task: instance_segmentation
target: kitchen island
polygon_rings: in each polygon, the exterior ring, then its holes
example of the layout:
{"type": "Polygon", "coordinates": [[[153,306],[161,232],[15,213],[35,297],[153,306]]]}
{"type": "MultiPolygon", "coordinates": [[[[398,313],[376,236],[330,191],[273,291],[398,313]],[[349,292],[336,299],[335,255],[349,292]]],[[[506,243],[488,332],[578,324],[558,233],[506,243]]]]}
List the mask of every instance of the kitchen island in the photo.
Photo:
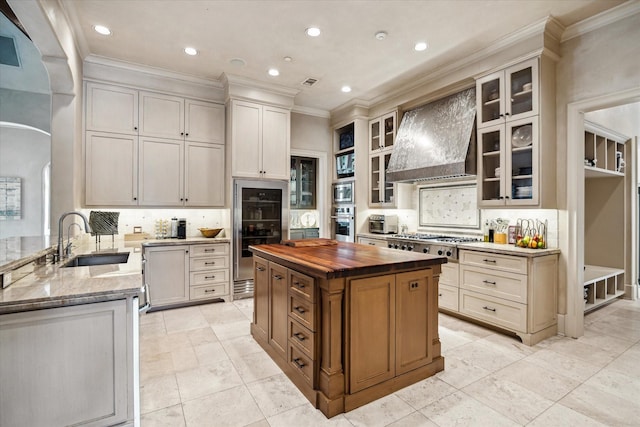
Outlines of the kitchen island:
{"type": "Polygon", "coordinates": [[[300,241],[300,246],[277,244],[250,246],[254,256],[254,316],[250,331],[254,338],[309,400],[328,417],[349,411],[430,376],[444,369],[438,332],[438,277],[447,258],[358,244],[337,242],[326,239],[300,241]]]}

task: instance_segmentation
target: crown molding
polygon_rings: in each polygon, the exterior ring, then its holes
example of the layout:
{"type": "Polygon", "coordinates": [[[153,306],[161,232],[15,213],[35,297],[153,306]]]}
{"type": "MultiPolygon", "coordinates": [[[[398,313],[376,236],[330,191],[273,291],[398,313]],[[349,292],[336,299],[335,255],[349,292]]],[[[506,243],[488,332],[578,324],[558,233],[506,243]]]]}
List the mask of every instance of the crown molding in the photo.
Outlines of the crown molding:
{"type": "Polygon", "coordinates": [[[67,5],[71,4],[71,0],[57,0],[60,9],[68,22],[69,29],[73,36],[73,40],[77,50],[83,59],[90,55],[90,51],[89,46],[83,31],[82,30],[82,26],[77,14],[75,7],[70,7],[67,5]]]}
{"type": "Polygon", "coordinates": [[[640,1],[636,0],[630,0],[620,5],[583,20],[567,27],[560,40],[563,43],[576,37],[581,36],[605,26],[609,25],[640,12],[640,1]]]}
{"type": "Polygon", "coordinates": [[[250,89],[254,90],[258,89],[263,92],[279,96],[287,97],[292,99],[301,91],[297,89],[292,89],[287,87],[255,80],[248,78],[226,73],[222,73],[221,80],[222,84],[226,87],[229,92],[228,97],[233,98],[233,88],[236,87],[250,89]]]}
{"type": "Polygon", "coordinates": [[[295,104],[291,111],[292,113],[296,113],[301,114],[323,118],[330,118],[331,114],[329,111],[315,108],[302,106],[296,106],[295,104]]]}

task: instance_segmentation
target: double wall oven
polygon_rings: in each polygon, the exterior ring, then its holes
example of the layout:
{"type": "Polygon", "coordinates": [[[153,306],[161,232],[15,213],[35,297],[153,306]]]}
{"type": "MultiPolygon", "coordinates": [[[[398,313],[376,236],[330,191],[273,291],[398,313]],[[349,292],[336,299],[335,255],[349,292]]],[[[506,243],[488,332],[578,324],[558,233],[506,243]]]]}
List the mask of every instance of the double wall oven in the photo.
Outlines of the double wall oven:
{"type": "Polygon", "coordinates": [[[355,211],[354,184],[353,180],[352,181],[333,183],[333,202],[331,214],[331,238],[343,242],[355,242],[355,211]]]}

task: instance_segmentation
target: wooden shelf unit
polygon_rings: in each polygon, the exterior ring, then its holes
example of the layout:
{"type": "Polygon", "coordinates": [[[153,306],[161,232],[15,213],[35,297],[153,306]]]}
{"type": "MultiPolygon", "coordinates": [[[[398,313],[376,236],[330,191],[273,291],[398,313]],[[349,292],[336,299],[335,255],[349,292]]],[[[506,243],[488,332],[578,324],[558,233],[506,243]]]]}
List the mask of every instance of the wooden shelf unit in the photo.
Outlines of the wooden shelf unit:
{"type": "Polygon", "coordinates": [[[625,143],[629,138],[597,124],[585,120],[585,133],[584,137],[585,145],[585,177],[589,178],[596,177],[603,177],[624,176],[624,168],[620,169],[618,165],[617,153],[621,153],[621,159],[625,160],[625,143]],[[591,165],[586,164],[586,161],[595,161],[595,164],[591,165]]]}
{"type": "Polygon", "coordinates": [[[587,296],[585,300],[585,313],[624,295],[624,269],[590,265],[585,265],[584,278],[584,286],[587,296]]]}

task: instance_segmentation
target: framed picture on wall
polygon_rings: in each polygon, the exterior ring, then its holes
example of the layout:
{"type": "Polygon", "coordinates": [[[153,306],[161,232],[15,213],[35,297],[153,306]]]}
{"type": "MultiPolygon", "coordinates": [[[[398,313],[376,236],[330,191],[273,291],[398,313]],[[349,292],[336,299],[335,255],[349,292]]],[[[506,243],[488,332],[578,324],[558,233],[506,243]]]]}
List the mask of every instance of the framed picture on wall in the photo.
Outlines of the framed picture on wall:
{"type": "Polygon", "coordinates": [[[21,219],[21,178],[13,177],[0,177],[0,220],[17,220],[21,219]]]}

